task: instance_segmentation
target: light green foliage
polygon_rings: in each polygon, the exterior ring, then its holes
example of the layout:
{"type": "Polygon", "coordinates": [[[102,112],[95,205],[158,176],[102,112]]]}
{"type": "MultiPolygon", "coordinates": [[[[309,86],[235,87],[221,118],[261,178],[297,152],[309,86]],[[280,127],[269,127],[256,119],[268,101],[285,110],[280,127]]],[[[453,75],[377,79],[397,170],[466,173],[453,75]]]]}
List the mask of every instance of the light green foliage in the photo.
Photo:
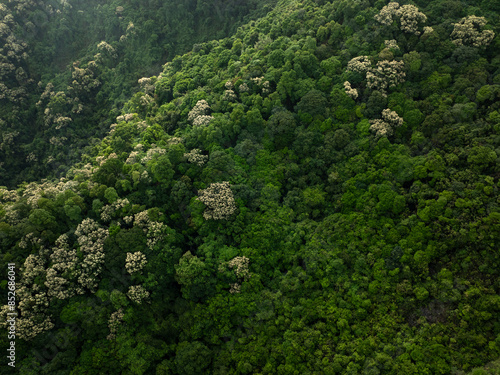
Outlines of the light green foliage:
{"type": "Polygon", "coordinates": [[[113,187],[110,187],[106,189],[104,193],[104,197],[107,199],[108,203],[112,203],[116,201],[119,197],[116,191],[113,187]]]}

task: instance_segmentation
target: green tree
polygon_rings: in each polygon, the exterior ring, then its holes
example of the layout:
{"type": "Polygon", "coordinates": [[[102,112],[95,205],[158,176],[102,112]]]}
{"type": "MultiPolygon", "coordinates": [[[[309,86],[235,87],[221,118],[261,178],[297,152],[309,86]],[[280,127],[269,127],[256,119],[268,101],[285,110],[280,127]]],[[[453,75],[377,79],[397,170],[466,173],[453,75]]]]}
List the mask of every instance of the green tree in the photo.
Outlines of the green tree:
{"type": "Polygon", "coordinates": [[[195,375],[203,373],[211,364],[211,358],[212,354],[209,348],[199,341],[188,342],[184,341],[177,346],[175,359],[175,363],[177,371],[180,375],[195,375]]]}

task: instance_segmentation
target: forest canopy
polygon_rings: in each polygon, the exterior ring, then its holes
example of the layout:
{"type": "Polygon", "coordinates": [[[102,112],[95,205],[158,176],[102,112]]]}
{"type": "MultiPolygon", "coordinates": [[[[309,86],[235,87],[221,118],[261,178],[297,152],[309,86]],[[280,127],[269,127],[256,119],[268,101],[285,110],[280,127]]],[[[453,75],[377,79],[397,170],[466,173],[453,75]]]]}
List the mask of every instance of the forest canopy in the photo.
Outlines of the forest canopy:
{"type": "MultiPolygon", "coordinates": [[[[84,374],[457,374],[497,374],[500,369],[500,181],[500,6],[493,1],[451,0],[400,2],[363,0],[245,1],[25,1],[0,1],[0,168],[0,268],[15,273],[15,369],[2,361],[0,373],[80,375],[84,374]]],[[[0,346],[10,348],[7,295],[13,284],[7,277],[0,280],[0,346]]]]}

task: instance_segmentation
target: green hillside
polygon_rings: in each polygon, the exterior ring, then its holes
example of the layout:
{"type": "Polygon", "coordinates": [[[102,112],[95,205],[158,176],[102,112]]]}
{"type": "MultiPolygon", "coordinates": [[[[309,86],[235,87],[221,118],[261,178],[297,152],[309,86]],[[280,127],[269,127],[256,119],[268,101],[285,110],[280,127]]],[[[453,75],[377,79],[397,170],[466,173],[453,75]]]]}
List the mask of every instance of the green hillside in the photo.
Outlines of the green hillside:
{"type": "Polygon", "coordinates": [[[63,176],[72,164],[80,160],[85,147],[98,143],[104,136],[125,102],[138,90],[138,79],[158,73],[164,63],[179,54],[191,50],[195,43],[231,35],[242,23],[266,13],[275,0],[223,1],[157,1],[128,0],[124,1],[80,0],[40,1],[4,0],[0,2],[0,45],[4,46],[0,52],[0,158],[1,184],[12,188],[23,182],[63,176]]]}
{"type": "MultiPolygon", "coordinates": [[[[0,109],[5,113],[45,123],[35,129],[25,123],[26,138],[14,135],[6,161],[25,151],[31,164],[2,164],[9,176],[0,192],[0,268],[15,273],[17,319],[15,329],[16,373],[2,363],[0,373],[67,375],[97,374],[310,374],[498,374],[500,353],[500,113],[500,6],[492,1],[389,2],[385,1],[310,0],[270,2],[195,2],[175,14],[170,2],[153,1],[122,4],[98,1],[86,21],[96,29],[92,40],[84,41],[77,21],[68,23],[67,65],[81,55],[69,73],[45,50],[58,42],[32,35],[33,50],[44,76],[38,92],[22,103],[0,109]],[[170,19],[180,23],[178,34],[168,34],[170,19]],[[157,40],[148,33],[126,34],[155,27],[157,40]],[[169,53],[169,39],[174,37],[176,56],[169,53]],[[225,19],[226,23],[211,22],[208,14],[225,19]],[[116,25],[107,21],[115,11],[116,25]],[[16,141],[27,140],[18,151],[16,141]]],[[[60,11],[75,17],[88,2],[75,2],[60,11]]],[[[13,284],[7,277],[0,284],[3,305],[13,284]]],[[[7,305],[0,313],[0,325],[7,327],[7,305]]],[[[0,334],[2,348],[11,345],[6,334],[0,334]]],[[[50,18],[46,29],[55,27],[50,18]]]]}

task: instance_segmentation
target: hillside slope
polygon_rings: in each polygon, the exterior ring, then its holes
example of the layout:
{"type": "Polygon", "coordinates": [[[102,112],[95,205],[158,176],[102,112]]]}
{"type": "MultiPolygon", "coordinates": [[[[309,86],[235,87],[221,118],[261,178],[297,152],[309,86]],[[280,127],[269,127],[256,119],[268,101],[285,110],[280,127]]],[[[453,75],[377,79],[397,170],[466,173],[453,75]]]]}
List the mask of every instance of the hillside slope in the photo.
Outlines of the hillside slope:
{"type": "MultiPolygon", "coordinates": [[[[231,37],[198,44],[166,64],[159,75],[140,79],[140,90],[124,106],[102,141],[91,148],[63,179],[22,184],[17,190],[0,190],[1,268],[15,262],[19,315],[16,328],[17,365],[26,374],[493,374],[500,355],[499,205],[500,149],[500,64],[499,9],[489,2],[436,1],[407,4],[382,1],[308,1],[279,3],[268,14],[237,29],[231,37]]],[[[6,302],[7,282],[2,282],[2,297],[6,302]]]]}
{"type": "Polygon", "coordinates": [[[3,47],[0,52],[0,165],[1,184],[13,187],[24,181],[61,177],[71,165],[80,160],[84,148],[100,141],[123,105],[138,89],[138,78],[159,73],[162,64],[179,54],[191,50],[193,44],[230,35],[243,23],[267,13],[275,0],[227,1],[212,0],[208,1],[104,1],[100,0],[36,1],[0,1],[0,43],[3,47]]]}

